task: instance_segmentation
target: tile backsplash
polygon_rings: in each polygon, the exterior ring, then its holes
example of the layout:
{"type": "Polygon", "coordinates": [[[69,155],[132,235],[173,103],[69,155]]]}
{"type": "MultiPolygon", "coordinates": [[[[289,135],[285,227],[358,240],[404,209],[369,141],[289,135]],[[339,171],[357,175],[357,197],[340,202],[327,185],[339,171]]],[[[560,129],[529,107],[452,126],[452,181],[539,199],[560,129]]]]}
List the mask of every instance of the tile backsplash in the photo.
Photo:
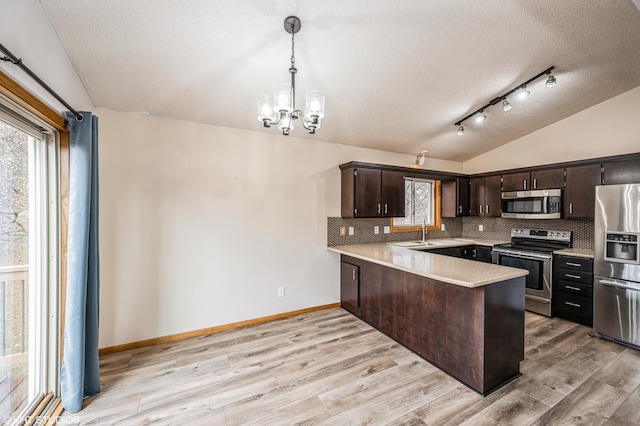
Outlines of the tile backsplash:
{"type": "MultiPolygon", "coordinates": [[[[509,241],[511,228],[516,227],[548,229],[571,231],[573,235],[572,247],[583,249],[593,249],[593,241],[594,223],[593,219],[551,220],[532,220],[497,218],[478,217],[466,217],[462,218],[443,218],[442,222],[445,226],[446,231],[428,231],[428,238],[477,238],[509,241]],[[483,231],[479,231],[479,225],[483,225],[483,231]]],[[[421,232],[399,232],[383,234],[384,226],[390,226],[390,219],[386,218],[362,219],[343,219],[339,217],[328,217],[328,246],[398,241],[403,241],[422,238],[421,232]],[[354,235],[340,236],[340,226],[354,227],[354,235]],[[379,226],[380,234],[374,234],[374,226],[379,226]]]]}

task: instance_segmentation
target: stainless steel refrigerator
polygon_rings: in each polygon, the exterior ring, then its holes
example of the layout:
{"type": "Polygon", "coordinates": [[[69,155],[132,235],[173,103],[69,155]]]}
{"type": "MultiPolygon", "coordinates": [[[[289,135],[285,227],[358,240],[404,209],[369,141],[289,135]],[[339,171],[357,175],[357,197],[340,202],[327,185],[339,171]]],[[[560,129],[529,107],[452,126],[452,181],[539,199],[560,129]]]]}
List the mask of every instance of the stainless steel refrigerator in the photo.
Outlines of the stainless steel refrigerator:
{"type": "Polygon", "coordinates": [[[596,187],[594,243],[594,332],[599,336],[640,349],[640,184],[630,184],[626,185],[608,185],[596,187]]]}

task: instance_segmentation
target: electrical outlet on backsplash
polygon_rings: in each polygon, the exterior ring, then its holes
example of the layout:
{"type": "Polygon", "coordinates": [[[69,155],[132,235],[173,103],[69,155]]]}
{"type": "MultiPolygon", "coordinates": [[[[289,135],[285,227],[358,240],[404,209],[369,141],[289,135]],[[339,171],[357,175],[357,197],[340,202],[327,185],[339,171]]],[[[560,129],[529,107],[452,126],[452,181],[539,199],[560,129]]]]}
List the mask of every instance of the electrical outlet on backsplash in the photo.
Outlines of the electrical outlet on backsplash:
{"type": "MultiPolygon", "coordinates": [[[[473,238],[509,241],[511,228],[516,227],[563,230],[572,232],[573,236],[572,247],[593,250],[594,228],[594,219],[550,220],[532,220],[478,217],[464,217],[462,218],[442,218],[445,231],[435,230],[428,232],[428,239],[445,238],[473,238]],[[483,225],[483,232],[478,231],[479,225],[483,225]]],[[[390,225],[390,219],[386,218],[360,219],[343,219],[339,217],[328,217],[328,227],[327,244],[331,246],[342,245],[404,241],[422,238],[421,232],[394,232],[387,234],[383,233],[375,234],[374,230],[376,226],[381,230],[390,225]],[[340,235],[340,227],[354,227],[354,235],[340,235]]]]}

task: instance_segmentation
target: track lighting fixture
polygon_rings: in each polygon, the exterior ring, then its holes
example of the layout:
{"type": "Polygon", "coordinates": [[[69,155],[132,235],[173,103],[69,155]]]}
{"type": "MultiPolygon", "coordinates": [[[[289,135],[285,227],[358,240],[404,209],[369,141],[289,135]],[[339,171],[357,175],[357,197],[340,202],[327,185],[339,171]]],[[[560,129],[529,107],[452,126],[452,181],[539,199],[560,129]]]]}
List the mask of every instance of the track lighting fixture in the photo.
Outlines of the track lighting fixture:
{"type": "Polygon", "coordinates": [[[464,130],[462,123],[471,117],[475,117],[475,121],[479,123],[483,122],[486,118],[484,114],[484,109],[502,102],[502,107],[505,112],[511,110],[511,105],[507,98],[509,96],[517,92],[518,99],[524,99],[529,96],[530,92],[527,88],[527,85],[541,77],[547,75],[548,77],[545,84],[548,88],[554,87],[556,83],[556,78],[551,73],[556,67],[552,66],[536,75],[500,96],[496,97],[480,108],[479,108],[453,124],[458,127],[457,134],[460,136],[464,135],[464,130]]]}
{"type": "Polygon", "coordinates": [[[428,150],[423,150],[416,158],[416,164],[420,166],[423,166],[425,162],[426,156],[426,155],[428,152],[428,150]]]}

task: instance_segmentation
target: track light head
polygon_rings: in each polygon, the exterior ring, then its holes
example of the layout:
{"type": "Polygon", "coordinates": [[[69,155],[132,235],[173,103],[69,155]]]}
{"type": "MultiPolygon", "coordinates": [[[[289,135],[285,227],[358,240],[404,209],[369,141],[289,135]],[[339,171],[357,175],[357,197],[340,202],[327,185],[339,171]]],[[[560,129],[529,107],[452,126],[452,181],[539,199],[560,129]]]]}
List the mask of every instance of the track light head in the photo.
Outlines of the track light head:
{"type": "Polygon", "coordinates": [[[462,125],[459,125],[457,132],[458,137],[459,136],[463,136],[464,134],[464,129],[462,125]]]}
{"type": "Polygon", "coordinates": [[[486,117],[483,113],[483,111],[480,111],[475,118],[476,123],[483,123],[481,122],[485,121],[486,117]]]}
{"type": "Polygon", "coordinates": [[[526,89],[526,85],[523,85],[518,93],[518,98],[520,99],[524,99],[528,97],[530,93],[530,91],[526,89]]]}
{"type": "Polygon", "coordinates": [[[546,85],[547,88],[551,88],[555,86],[556,84],[556,79],[550,72],[549,75],[545,85],[546,85]]]}
{"type": "Polygon", "coordinates": [[[425,162],[426,156],[426,155],[428,152],[428,150],[423,150],[416,158],[416,164],[420,166],[423,166],[425,162]]]}
{"type": "Polygon", "coordinates": [[[503,102],[502,107],[503,107],[503,111],[509,111],[511,109],[511,105],[506,98],[502,100],[504,101],[503,102]]]}

